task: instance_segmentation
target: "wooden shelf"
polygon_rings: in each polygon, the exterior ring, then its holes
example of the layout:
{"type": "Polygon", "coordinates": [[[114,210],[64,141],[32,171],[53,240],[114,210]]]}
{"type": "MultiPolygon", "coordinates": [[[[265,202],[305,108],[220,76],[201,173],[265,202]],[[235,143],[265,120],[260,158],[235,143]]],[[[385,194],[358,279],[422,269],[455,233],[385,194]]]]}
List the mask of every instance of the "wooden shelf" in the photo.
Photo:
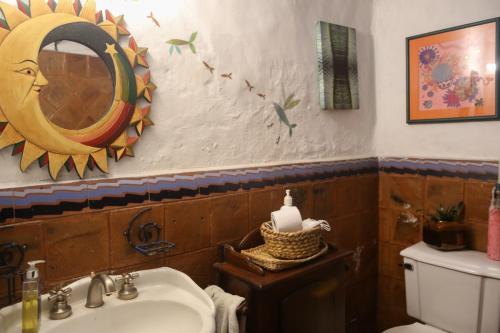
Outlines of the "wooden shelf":
{"type": "Polygon", "coordinates": [[[260,290],[271,288],[276,284],[282,283],[290,279],[299,279],[317,270],[323,269],[325,265],[335,264],[339,261],[352,255],[352,251],[338,250],[330,244],[329,246],[329,250],[325,255],[318,258],[317,259],[294,268],[289,269],[279,272],[264,271],[264,275],[260,275],[254,272],[235,265],[234,264],[225,262],[215,263],[214,268],[219,272],[228,274],[245,282],[260,290]]]}
{"type": "Polygon", "coordinates": [[[273,333],[284,332],[289,333],[310,331],[318,333],[325,332],[344,332],[345,320],[345,294],[344,290],[346,265],[346,259],[352,255],[352,251],[338,250],[333,245],[329,245],[329,251],[323,256],[302,265],[279,272],[267,271],[254,264],[245,256],[240,253],[241,249],[250,248],[263,243],[258,230],[254,230],[238,244],[226,244],[220,247],[220,262],[215,263],[214,267],[217,273],[217,284],[227,292],[241,296],[246,299],[246,332],[253,333],[273,333]]]}

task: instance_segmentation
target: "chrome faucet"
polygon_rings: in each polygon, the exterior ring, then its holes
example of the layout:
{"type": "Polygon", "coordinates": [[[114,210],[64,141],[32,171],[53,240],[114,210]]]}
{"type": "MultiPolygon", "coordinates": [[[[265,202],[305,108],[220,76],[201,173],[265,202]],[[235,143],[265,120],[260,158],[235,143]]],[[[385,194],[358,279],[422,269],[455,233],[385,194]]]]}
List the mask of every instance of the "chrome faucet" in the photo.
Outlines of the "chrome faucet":
{"type": "Polygon", "coordinates": [[[87,298],[85,306],[88,308],[96,308],[101,306],[104,304],[103,297],[103,291],[108,297],[112,292],[116,291],[114,280],[105,273],[96,274],[92,273],[91,276],[91,281],[88,289],[87,298]]]}

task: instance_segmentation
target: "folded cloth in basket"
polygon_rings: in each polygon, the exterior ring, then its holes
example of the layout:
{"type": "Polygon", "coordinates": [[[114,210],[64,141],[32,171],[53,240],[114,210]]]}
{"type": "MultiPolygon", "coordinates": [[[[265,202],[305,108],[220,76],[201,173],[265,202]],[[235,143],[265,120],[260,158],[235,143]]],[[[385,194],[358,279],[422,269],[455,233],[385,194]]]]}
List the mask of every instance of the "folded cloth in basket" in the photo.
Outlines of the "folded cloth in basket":
{"type": "Polygon", "coordinates": [[[308,218],[308,219],[302,221],[302,226],[303,230],[311,229],[316,227],[319,226],[320,226],[322,230],[329,231],[331,231],[331,228],[328,222],[324,220],[316,220],[308,218]]]}

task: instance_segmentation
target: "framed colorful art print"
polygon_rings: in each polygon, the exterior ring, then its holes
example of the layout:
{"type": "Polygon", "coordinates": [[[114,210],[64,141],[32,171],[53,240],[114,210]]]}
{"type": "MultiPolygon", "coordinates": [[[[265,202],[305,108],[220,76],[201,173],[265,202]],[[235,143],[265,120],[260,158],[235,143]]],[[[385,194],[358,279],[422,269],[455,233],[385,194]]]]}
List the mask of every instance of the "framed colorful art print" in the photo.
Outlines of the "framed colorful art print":
{"type": "Polygon", "coordinates": [[[499,120],[500,86],[499,82],[500,78],[500,17],[487,20],[406,38],[407,70],[407,124],[420,123],[495,120],[499,120]]]}

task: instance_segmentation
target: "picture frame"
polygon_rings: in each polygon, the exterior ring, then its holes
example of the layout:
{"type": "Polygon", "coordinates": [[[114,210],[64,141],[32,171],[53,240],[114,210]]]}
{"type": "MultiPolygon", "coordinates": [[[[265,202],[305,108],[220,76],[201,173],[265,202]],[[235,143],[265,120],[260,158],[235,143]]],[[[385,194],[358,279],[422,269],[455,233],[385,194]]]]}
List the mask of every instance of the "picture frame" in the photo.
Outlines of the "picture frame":
{"type": "Polygon", "coordinates": [[[500,120],[499,108],[500,100],[500,17],[481,21],[409,37],[406,38],[406,85],[407,97],[406,120],[408,124],[500,120]]]}
{"type": "Polygon", "coordinates": [[[356,39],[356,29],[349,27],[322,21],[316,23],[316,42],[319,88],[320,106],[322,110],[351,110],[360,108],[360,104],[356,39]]]}

